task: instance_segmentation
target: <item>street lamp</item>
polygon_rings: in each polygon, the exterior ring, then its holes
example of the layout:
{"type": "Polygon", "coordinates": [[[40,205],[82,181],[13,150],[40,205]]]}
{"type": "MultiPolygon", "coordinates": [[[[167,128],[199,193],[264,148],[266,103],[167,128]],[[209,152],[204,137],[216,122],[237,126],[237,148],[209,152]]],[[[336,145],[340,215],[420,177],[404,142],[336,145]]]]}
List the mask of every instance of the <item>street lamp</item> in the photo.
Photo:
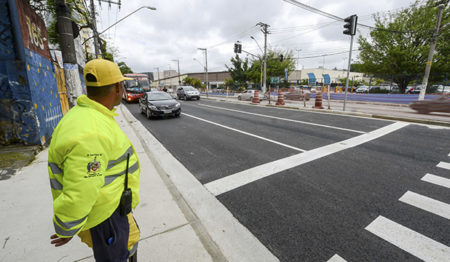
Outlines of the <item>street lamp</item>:
{"type": "MultiPolygon", "coordinates": [[[[261,88],[262,90],[263,80],[263,63],[262,58],[260,58],[261,66],[260,81],[261,88]]],[[[257,41],[256,40],[253,36],[250,36],[250,38],[254,40],[261,52],[264,54],[264,52],[257,41]]],[[[270,94],[270,89],[269,92],[270,94]]]]}
{"type": "Polygon", "coordinates": [[[111,28],[128,17],[135,13],[141,9],[146,8],[144,9],[155,10],[157,9],[155,7],[147,6],[142,6],[140,7],[134,11],[125,16],[119,20],[102,31],[103,32],[98,33],[95,31],[93,36],[90,37],[85,40],[82,44],[83,45],[89,40],[94,37],[100,37],[98,36],[104,33],[111,28]]]}
{"type": "Polygon", "coordinates": [[[180,72],[179,59],[174,59],[171,61],[177,62],[178,66],[178,81],[180,87],[181,85],[180,72]]]}
{"type": "Polygon", "coordinates": [[[207,55],[207,48],[196,48],[199,50],[204,51],[205,57],[205,66],[206,82],[206,95],[208,99],[209,85],[208,76],[208,72],[207,55]]]}

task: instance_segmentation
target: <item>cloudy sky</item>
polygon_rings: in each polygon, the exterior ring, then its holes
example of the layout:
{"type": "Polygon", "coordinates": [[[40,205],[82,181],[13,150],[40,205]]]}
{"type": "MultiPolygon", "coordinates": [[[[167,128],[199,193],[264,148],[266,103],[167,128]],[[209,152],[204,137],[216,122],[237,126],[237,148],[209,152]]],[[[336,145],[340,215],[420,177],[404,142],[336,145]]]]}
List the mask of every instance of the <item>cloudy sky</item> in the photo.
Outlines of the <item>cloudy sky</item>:
{"type": "MultiPolygon", "coordinates": [[[[98,28],[100,32],[118,20],[142,6],[156,7],[156,11],[145,9],[140,10],[119,23],[104,34],[116,51],[116,61],[124,61],[136,72],[156,72],[157,66],[162,71],[171,69],[177,71],[177,63],[172,60],[179,60],[181,73],[201,72],[205,63],[204,53],[197,48],[208,48],[208,71],[226,70],[225,64],[230,64],[230,58],[234,56],[233,47],[235,41],[241,41],[244,50],[257,55],[262,54],[255,41],[250,36],[254,37],[262,48],[264,44],[264,37],[257,23],[262,22],[269,25],[268,48],[284,51],[292,50],[295,57],[299,57],[297,68],[315,68],[324,65],[325,68],[346,68],[348,54],[328,55],[341,52],[349,52],[350,37],[342,34],[344,22],[337,22],[329,18],[307,11],[282,0],[135,0],[131,1],[123,0],[120,10],[115,6],[100,5],[95,1],[99,14],[98,28]]],[[[359,17],[358,22],[368,25],[374,25],[372,14],[391,12],[410,5],[413,0],[383,0],[371,1],[349,0],[340,1],[332,0],[297,0],[302,3],[343,18],[356,13],[359,17]]],[[[357,33],[367,36],[370,30],[360,27],[357,33]]],[[[354,49],[358,47],[355,40],[354,49]]]]}

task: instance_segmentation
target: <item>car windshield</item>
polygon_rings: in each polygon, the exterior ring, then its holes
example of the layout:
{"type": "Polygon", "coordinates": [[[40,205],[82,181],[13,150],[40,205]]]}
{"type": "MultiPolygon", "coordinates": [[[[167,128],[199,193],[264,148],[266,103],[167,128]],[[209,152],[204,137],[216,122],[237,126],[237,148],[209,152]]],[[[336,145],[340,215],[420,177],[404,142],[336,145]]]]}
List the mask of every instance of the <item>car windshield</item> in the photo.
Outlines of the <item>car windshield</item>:
{"type": "Polygon", "coordinates": [[[134,79],[132,80],[125,80],[125,85],[127,89],[135,87],[138,87],[139,86],[138,82],[134,79]]]}
{"type": "Polygon", "coordinates": [[[125,89],[130,92],[141,92],[145,91],[140,87],[136,86],[133,87],[125,89]]]}
{"type": "Polygon", "coordinates": [[[170,95],[164,92],[150,92],[152,93],[148,93],[148,100],[151,101],[168,100],[173,99],[170,95]]]}
{"type": "Polygon", "coordinates": [[[141,88],[148,89],[150,88],[149,81],[146,79],[142,79],[144,80],[138,80],[139,85],[141,88]]]}
{"type": "Polygon", "coordinates": [[[185,87],[184,90],[187,91],[195,91],[197,90],[192,87],[185,87]]]}

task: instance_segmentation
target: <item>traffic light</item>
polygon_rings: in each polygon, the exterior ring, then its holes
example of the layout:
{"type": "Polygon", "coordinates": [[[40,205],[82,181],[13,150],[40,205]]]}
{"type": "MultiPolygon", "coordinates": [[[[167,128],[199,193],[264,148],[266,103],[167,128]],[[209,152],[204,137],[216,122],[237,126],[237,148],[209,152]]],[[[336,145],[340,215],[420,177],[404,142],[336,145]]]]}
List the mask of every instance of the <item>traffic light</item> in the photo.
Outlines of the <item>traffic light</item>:
{"type": "Polygon", "coordinates": [[[349,35],[353,35],[352,36],[356,34],[357,19],[358,19],[357,15],[353,15],[344,19],[345,23],[346,22],[344,26],[345,30],[344,29],[343,34],[349,35]]]}
{"type": "Polygon", "coordinates": [[[234,44],[234,53],[241,53],[242,51],[242,44],[241,46],[240,42],[238,42],[234,44]]]}
{"type": "Polygon", "coordinates": [[[283,58],[284,58],[283,54],[280,54],[280,58],[279,56],[280,62],[283,62],[283,58]]]}

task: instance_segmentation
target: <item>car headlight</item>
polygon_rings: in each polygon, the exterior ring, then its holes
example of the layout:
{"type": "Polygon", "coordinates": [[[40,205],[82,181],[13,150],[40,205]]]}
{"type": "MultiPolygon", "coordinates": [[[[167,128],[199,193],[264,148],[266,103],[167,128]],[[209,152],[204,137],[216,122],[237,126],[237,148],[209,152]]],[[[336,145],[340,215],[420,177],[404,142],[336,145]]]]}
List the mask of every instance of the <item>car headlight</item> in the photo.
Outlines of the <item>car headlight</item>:
{"type": "Polygon", "coordinates": [[[152,110],[157,110],[157,107],[153,105],[149,105],[149,108],[152,110]]]}
{"type": "Polygon", "coordinates": [[[179,103],[175,104],[176,109],[178,107],[180,107],[180,103],[179,103]]]}

